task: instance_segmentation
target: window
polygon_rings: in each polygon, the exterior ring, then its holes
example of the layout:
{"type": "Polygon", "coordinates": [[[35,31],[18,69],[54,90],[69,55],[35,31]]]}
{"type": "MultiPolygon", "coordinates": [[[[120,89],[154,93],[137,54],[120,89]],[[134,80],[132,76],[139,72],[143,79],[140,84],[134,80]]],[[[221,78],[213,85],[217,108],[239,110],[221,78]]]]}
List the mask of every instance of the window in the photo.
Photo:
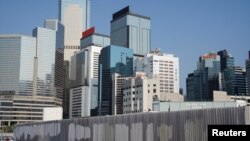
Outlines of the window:
{"type": "Polygon", "coordinates": [[[156,86],[156,84],[153,84],[153,86],[156,86]]]}
{"type": "Polygon", "coordinates": [[[156,89],[153,89],[153,93],[156,93],[156,89]]]}

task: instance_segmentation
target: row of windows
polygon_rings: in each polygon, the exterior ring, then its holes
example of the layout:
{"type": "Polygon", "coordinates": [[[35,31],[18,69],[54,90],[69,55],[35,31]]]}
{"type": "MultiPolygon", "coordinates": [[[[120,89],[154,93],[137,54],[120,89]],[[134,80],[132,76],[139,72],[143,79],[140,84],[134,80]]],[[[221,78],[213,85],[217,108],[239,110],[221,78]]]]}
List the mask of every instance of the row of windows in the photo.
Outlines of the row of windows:
{"type": "Polygon", "coordinates": [[[1,117],[0,115],[0,120],[42,120],[42,117],[1,117]]]}
{"type": "Polygon", "coordinates": [[[80,49],[80,46],[65,46],[65,49],[80,49]]]}
{"type": "MultiPolygon", "coordinates": [[[[133,91],[133,93],[132,91],[133,95],[138,94],[143,92],[140,91],[133,91]]],[[[126,92],[128,93],[124,93],[123,96],[127,96],[126,95],[128,96],[131,95],[131,92],[126,92]]],[[[153,93],[156,93],[156,89],[153,89],[153,93]]],[[[148,93],[150,93],[150,90],[148,90],[148,93]]]]}
{"type": "Polygon", "coordinates": [[[134,113],[141,112],[142,110],[141,109],[139,110],[127,111],[125,111],[125,114],[134,113]]]}
{"type": "Polygon", "coordinates": [[[160,84],[160,86],[172,86],[173,87],[174,86],[173,83],[171,84],[160,84]]]}
{"type": "MultiPolygon", "coordinates": [[[[133,97],[132,100],[134,101],[138,100],[142,100],[142,98],[137,98],[133,97]]],[[[130,101],[130,98],[125,98],[123,101],[125,102],[130,101]]]]}
{"type": "MultiPolygon", "coordinates": [[[[124,89],[130,89],[135,88],[142,87],[142,85],[137,85],[135,86],[123,88],[124,89]]],[[[153,84],[154,87],[156,87],[156,84],[153,84]]],[[[150,84],[148,84],[148,87],[150,87],[150,84]]]]}
{"type": "MultiPolygon", "coordinates": [[[[141,93],[141,91],[135,91],[137,92],[133,91],[133,93],[132,91],[133,95],[141,93]]],[[[131,95],[131,92],[127,92],[127,94],[125,93],[122,95],[125,96],[127,95],[127,96],[131,95]]]]}
{"type": "MultiPolygon", "coordinates": [[[[161,62],[168,63],[172,64],[174,62],[172,61],[168,61],[158,60],[154,60],[154,62],[161,62]]],[[[152,62],[153,62],[153,60],[149,61],[152,62]]]]}
{"type": "Polygon", "coordinates": [[[160,92],[170,93],[174,93],[174,91],[169,91],[165,90],[164,92],[164,90],[160,90],[160,92]]]}
{"type": "MultiPolygon", "coordinates": [[[[127,105],[122,106],[125,108],[127,107],[131,107],[131,105],[132,104],[129,104],[127,105]]],[[[141,102],[140,105],[134,104],[132,106],[142,106],[141,102]]]]}

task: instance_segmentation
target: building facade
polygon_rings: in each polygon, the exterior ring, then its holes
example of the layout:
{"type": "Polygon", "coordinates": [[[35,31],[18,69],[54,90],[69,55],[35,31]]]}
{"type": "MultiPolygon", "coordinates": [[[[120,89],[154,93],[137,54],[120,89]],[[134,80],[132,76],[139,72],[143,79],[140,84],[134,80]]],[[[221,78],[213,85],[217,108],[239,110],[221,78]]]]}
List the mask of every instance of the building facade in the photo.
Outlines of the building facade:
{"type": "Polygon", "coordinates": [[[56,19],[46,19],[44,23],[44,27],[50,29],[57,31],[56,32],[56,43],[55,48],[56,46],[55,59],[55,75],[54,77],[55,81],[54,81],[56,92],[56,96],[62,99],[63,99],[63,94],[64,80],[63,82],[64,76],[63,68],[64,62],[64,26],[61,22],[56,19]]]}
{"type": "Polygon", "coordinates": [[[112,115],[123,114],[123,96],[124,98],[123,91],[123,87],[122,89],[124,81],[130,79],[128,78],[132,78],[133,77],[123,76],[118,73],[114,73],[113,75],[112,73],[112,115]]]}
{"type": "Polygon", "coordinates": [[[227,91],[228,95],[244,96],[247,95],[247,83],[246,70],[239,66],[235,66],[224,70],[225,91],[227,91]]]}
{"type": "Polygon", "coordinates": [[[249,57],[246,61],[246,74],[247,82],[248,94],[250,97],[250,50],[249,52],[249,56],[247,57],[249,57]]]}
{"type": "Polygon", "coordinates": [[[133,49],[135,55],[140,55],[138,56],[144,55],[150,52],[151,46],[151,19],[148,17],[137,14],[131,12],[129,7],[126,7],[113,14],[113,18],[111,22],[111,44],[113,45],[120,46],[133,49]]]}
{"type": "MultiPolygon", "coordinates": [[[[43,121],[44,114],[43,109],[46,107],[61,107],[62,105],[62,100],[58,98],[54,97],[42,96],[31,96],[5,94],[1,94],[0,97],[0,106],[1,104],[0,111],[0,129],[7,127],[13,127],[17,124],[29,123],[34,122],[39,122],[43,121]]],[[[56,115],[59,116],[61,115],[56,115]]]]}
{"type": "Polygon", "coordinates": [[[91,27],[91,28],[87,30],[82,33],[82,37],[80,42],[81,44],[81,49],[83,49],[90,46],[94,45],[95,46],[101,47],[105,47],[110,45],[110,36],[104,35],[105,34],[100,34],[95,32],[95,27],[91,27]]]}
{"type": "Polygon", "coordinates": [[[221,77],[221,75],[220,70],[221,72],[220,63],[220,56],[214,53],[209,53],[203,55],[199,57],[199,62],[198,60],[197,68],[193,73],[189,74],[187,80],[186,78],[187,96],[187,100],[192,101],[211,101],[213,98],[213,91],[216,90],[222,90],[221,77]]]}
{"type": "Polygon", "coordinates": [[[86,30],[90,27],[90,0],[60,0],[59,3],[59,20],[64,24],[65,28],[65,36],[64,41],[65,45],[64,50],[64,60],[70,61],[71,56],[74,55],[74,52],[80,50],[80,40],[82,32],[86,30]]]}
{"type": "Polygon", "coordinates": [[[226,69],[234,66],[234,57],[231,56],[231,54],[229,54],[227,50],[223,50],[216,53],[220,56],[221,69],[221,73],[222,72],[226,69]]]}
{"type": "Polygon", "coordinates": [[[36,55],[36,59],[35,63],[36,71],[34,71],[35,86],[34,95],[56,96],[55,77],[55,73],[56,53],[56,32],[55,30],[39,27],[37,27],[37,28],[33,30],[33,36],[37,38],[37,44],[36,48],[37,50],[36,55]]]}
{"type": "Polygon", "coordinates": [[[159,91],[159,81],[157,77],[157,76],[151,79],[147,78],[145,73],[141,73],[137,72],[134,78],[129,78],[128,80],[124,80],[122,84],[123,94],[123,114],[135,113],[142,112],[148,112],[153,110],[153,101],[159,101],[160,94],[159,91]]]}
{"type": "Polygon", "coordinates": [[[34,58],[36,54],[36,38],[22,35],[17,35],[13,34],[11,35],[0,35],[0,90],[0,95],[5,94],[26,95],[32,95],[33,89],[33,82],[34,62],[34,58]]]}
{"type": "MultiPolygon", "coordinates": [[[[100,53],[103,48],[104,47],[110,44],[110,41],[109,36],[95,33],[94,27],[89,29],[82,33],[81,46],[82,50],[75,53],[75,55],[71,57],[71,61],[70,80],[70,97],[78,97],[81,92],[81,97],[88,97],[88,99],[82,99],[81,103],[86,106],[81,107],[76,107],[76,109],[79,108],[80,111],[86,113],[78,114],[70,114],[70,117],[85,116],[93,116],[97,115],[98,99],[98,79],[99,57],[100,53]],[[88,110],[85,109],[88,108],[88,110]]],[[[74,108],[73,105],[75,105],[75,101],[70,101],[70,107],[74,108]]]]}
{"type": "Polygon", "coordinates": [[[23,123],[34,122],[43,120],[43,113],[39,113],[44,107],[53,107],[62,105],[62,100],[58,98],[62,95],[62,84],[59,79],[62,76],[60,68],[56,68],[56,59],[62,62],[63,58],[62,54],[58,56],[57,48],[63,47],[63,26],[57,21],[45,21],[45,26],[49,28],[36,27],[33,31],[33,37],[21,35],[0,35],[0,57],[1,61],[0,66],[0,88],[1,114],[0,119],[4,126],[12,126],[19,123],[23,123]]]}
{"type": "Polygon", "coordinates": [[[111,115],[112,113],[112,74],[117,73],[118,73],[123,76],[132,76],[133,74],[133,50],[129,48],[127,48],[116,46],[111,45],[102,49],[99,58],[99,71],[98,86],[99,84],[98,91],[98,114],[101,115],[111,115]]]}
{"type": "Polygon", "coordinates": [[[161,53],[159,49],[157,49],[144,56],[144,59],[136,59],[135,61],[134,68],[134,72],[145,72],[149,78],[151,78],[156,75],[159,75],[159,79],[160,89],[159,94],[160,92],[160,100],[165,101],[170,100],[171,95],[175,95],[174,94],[178,95],[179,93],[179,58],[175,56],[172,54],[167,54],[161,53]]]}
{"type": "Polygon", "coordinates": [[[80,86],[82,87],[71,88],[70,91],[70,103],[69,112],[70,118],[77,117],[86,117],[91,115],[91,110],[90,112],[91,106],[91,98],[90,93],[89,86],[80,86]]]}
{"type": "MultiPolygon", "coordinates": [[[[92,105],[88,106],[89,110],[87,113],[82,114],[80,114],[85,116],[96,115],[96,111],[98,104],[97,99],[98,101],[98,73],[99,57],[102,47],[94,46],[89,46],[78,52],[71,58],[72,60],[70,79],[70,96],[75,95],[74,90],[77,89],[85,89],[81,91],[82,97],[86,95],[90,95],[88,101],[82,99],[82,103],[86,102],[92,105]],[[86,91],[87,88],[88,91],[86,91]]],[[[74,105],[74,101],[70,101],[70,105],[74,105]]],[[[73,115],[70,117],[74,117],[77,115],[73,115]]],[[[76,93],[79,94],[79,93],[80,92],[76,93]]]]}

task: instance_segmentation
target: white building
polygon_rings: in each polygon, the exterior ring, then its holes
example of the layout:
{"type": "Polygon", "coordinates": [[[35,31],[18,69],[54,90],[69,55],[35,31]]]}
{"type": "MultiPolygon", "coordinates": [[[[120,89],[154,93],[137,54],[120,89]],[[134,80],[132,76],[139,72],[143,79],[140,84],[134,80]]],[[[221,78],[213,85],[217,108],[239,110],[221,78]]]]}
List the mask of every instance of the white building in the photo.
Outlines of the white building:
{"type": "Polygon", "coordinates": [[[70,96],[70,110],[69,108],[70,114],[70,118],[74,117],[78,117],[91,116],[91,110],[94,111],[97,109],[98,103],[98,76],[99,60],[99,56],[101,51],[103,47],[110,44],[110,41],[109,36],[94,33],[94,29],[92,28],[82,33],[83,34],[83,38],[81,40],[81,48],[83,49],[75,53],[75,55],[71,57],[71,62],[72,60],[70,73],[70,79],[71,83],[70,96]],[[80,101],[81,99],[81,106],[75,106],[76,104],[74,100],[73,99],[78,97],[80,101]],[[76,114],[72,113],[73,109],[75,111],[80,111],[83,113],[79,114],[76,114]]]}
{"type": "Polygon", "coordinates": [[[90,27],[90,0],[60,0],[59,3],[59,17],[60,21],[64,24],[65,28],[65,37],[64,42],[65,40],[64,56],[64,60],[70,61],[72,55],[74,55],[74,52],[80,50],[80,41],[82,32],[86,30],[90,27]]]}
{"type": "Polygon", "coordinates": [[[152,107],[153,101],[158,100],[160,95],[159,94],[159,81],[158,77],[154,77],[150,79],[146,77],[146,74],[144,73],[136,73],[136,76],[127,80],[124,80],[122,85],[123,93],[123,113],[125,114],[130,113],[145,112],[152,111],[152,107]]]}
{"type": "Polygon", "coordinates": [[[80,86],[82,87],[72,88],[70,90],[70,106],[69,110],[70,118],[75,117],[83,117],[90,116],[90,94],[90,90],[88,86],[80,86]]]}
{"type": "MultiPolygon", "coordinates": [[[[147,75],[147,77],[151,78],[156,75],[159,75],[160,91],[160,99],[161,101],[165,101],[172,100],[171,98],[172,96],[170,95],[179,95],[179,58],[174,56],[173,54],[167,54],[161,53],[159,49],[157,49],[151,52],[151,53],[144,56],[144,59],[139,59],[135,60],[134,69],[135,72],[145,72],[147,75]]],[[[183,101],[183,100],[182,96],[176,96],[181,98],[174,99],[176,100],[174,101],[183,101]]]]}
{"type": "Polygon", "coordinates": [[[74,107],[76,101],[72,101],[72,99],[70,99],[70,119],[71,117],[86,116],[90,116],[90,113],[91,109],[95,109],[97,107],[98,87],[98,67],[99,59],[98,59],[100,52],[102,48],[100,47],[94,46],[90,46],[78,52],[73,56],[72,57],[72,62],[70,79],[71,81],[70,98],[72,97],[73,99],[77,97],[83,101],[80,102],[82,106],[80,106],[74,107]],[[84,113],[78,114],[74,114],[73,115],[72,110],[77,109],[84,113]],[[84,110],[81,108],[88,108],[88,110],[84,110]],[[88,99],[83,98],[88,96],[88,99]]]}

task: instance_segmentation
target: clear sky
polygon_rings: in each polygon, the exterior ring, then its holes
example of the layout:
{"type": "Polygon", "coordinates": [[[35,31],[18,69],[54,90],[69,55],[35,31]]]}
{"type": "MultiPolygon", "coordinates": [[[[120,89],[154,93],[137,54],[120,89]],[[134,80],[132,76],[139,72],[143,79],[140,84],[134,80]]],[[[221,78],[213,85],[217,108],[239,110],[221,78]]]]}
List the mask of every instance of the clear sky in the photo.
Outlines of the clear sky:
{"type": "MultiPolygon", "coordinates": [[[[152,48],[161,48],[162,51],[166,53],[172,53],[180,58],[180,77],[181,87],[185,88],[185,81],[187,74],[192,72],[196,68],[196,64],[200,55],[209,52],[216,52],[226,48],[235,58],[235,64],[245,67],[245,60],[248,54],[247,51],[250,50],[250,0],[91,0],[91,25],[96,27],[97,32],[109,35],[110,29],[110,22],[113,13],[130,4],[132,12],[151,17],[152,41],[152,48]]],[[[58,0],[0,0],[0,34],[11,33],[17,33],[31,35],[33,29],[38,26],[43,26],[44,19],[49,18],[58,18],[58,0]]]]}

